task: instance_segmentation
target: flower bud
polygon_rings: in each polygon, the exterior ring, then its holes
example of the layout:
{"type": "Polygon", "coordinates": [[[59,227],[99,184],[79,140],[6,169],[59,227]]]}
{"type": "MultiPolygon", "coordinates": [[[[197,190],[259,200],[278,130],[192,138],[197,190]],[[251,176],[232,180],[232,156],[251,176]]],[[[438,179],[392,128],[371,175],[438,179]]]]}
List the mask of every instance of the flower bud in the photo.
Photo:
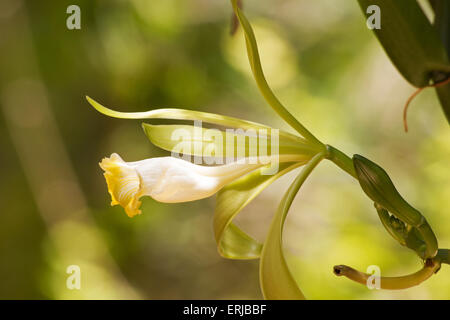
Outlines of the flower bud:
{"type": "Polygon", "coordinates": [[[391,236],[396,240],[403,246],[406,246],[414,251],[422,258],[426,258],[426,244],[417,229],[413,227],[408,227],[404,222],[397,218],[393,215],[389,215],[388,211],[379,205],[375,203],[375,207],[378,213],[378,215],[383,225],[391,236]]]}
{"type": "Polygon", "coordinates": [[[353,155],[353,162],[356,174],[361,187],[368,197],[375,202],[377,210],[384,225],[395,239],[417,252],[423,259],[435,257],[438,247],[436,238],[428,223],[421,213],[404,200],[395,187],[385,170],[373,162],[359,155],[353,155]],[[394,215],[396,217],[392,218],[386,216],[387,212],[380,215],[380,211],[378,207],[382,207],[394,215]],[[401,222],[405,223],[405,229],[402,228],[401,222]]]}
{"type": "Polygon", "coordinates": [[[423,223],[423,218],[420,212],[407,203],[398,192],[387,173],[379,166],[373,162],[359,155],[353,155],[353,161],[358,180],[363,190],[367,195],[371,199],[408,224],[416,227],[423,223]]]}

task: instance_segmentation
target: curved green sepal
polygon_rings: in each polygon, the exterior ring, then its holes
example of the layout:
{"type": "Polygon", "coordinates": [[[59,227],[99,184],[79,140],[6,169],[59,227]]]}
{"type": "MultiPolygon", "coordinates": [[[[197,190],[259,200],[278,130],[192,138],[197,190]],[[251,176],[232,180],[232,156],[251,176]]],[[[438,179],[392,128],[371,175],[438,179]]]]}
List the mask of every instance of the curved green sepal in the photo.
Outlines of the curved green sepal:
{"type": "Polygon", "coordinates": [[[239,154],[237,148],[239,145],[244,146],[244,157],[259,156],[263,156],[277,153],[282,154],[301,154],[313,156],[318,151],[310,144],[297,141],[286,136],[272,136],[272,129],[248,129],[245,131],[239,129],[234,132],[227,132],[217,129],[211,129],[186,125],[151,125],[144,122],[142,125],[145,133],[151,142],[158,147],[168,151],[173,151],[176,149],[183,149],[183,153],[188,155],[203,156],[207,155],[212,157],[221,158],[225,157],[228,149],[232,148],[234,156],[239,154]],[[278,150],[272,150],[272,140],[278,144],[278,150]],[[260,134],[259,130],[265,130],[260,134]]]}
{"type": "MultiPolygon", "coordinates": [[[[125,119],[160,119],[183,120],[188,120],[192,121],[199,120],[212,124],[230,128],[253,129],[257,130],[262,129],[270,130],[271,127],[258,123],[227,116],[211,113],[190,110],[174,108],[155,109],[153,110],[142,112],[121,112],[110,109],[102,105],[88,96],[86,96],[87,101],[99,112],[105,115],[116,118],[125,119]]],[[[303,144],[308,144],[308,142],[303,138],[293,134],[280,130],[279,133],[280,137],[286,137],[303,144]]]]}
{"type": "Polygon", "coordinates": [[[255,80],[260,91],[268,103],[281,118],[283,119],[293,128],[309,141],[319,146],[323,146],[321,142],[300,123],[281,103],[272,91],[265,78],[261,64],[257,44],[253,30],[249,22],[240,8],[238,4],[238,0],[231,0],[232,5],[235,13],[244,31],[246,42],[248,58],[255,80]]]}
{"type": "Polygon", "coordinates": [[[213,220],[214,231],[219,253],[225,258],[236,259],[254,259],[259,258],[262,247],[261,244],[249,236],[235,225],[232,221],[237,214],[268,186],[274,181],[286,173],[303,164],[301,163],[281,163],[277,174],[273,175],[261,175],[261,168],[229,184],[218,192],[216,200],[216,207],[213,220]]]}
{"type": "Polygon", "coordinates": [[[263,295],[265,299],[274,300],[283,300],[306,299],[298,286],[289,269],[283,253],[282,242],[282,233],[285,220],[290,207],[298,191],[306,179],[320,161],[324,158],[324,154],[321,153],[314,156],[305,166],[290,187],[281,201],[276,213],[273,219],[261,253],[260,270],[260,283],[263,295]]]}

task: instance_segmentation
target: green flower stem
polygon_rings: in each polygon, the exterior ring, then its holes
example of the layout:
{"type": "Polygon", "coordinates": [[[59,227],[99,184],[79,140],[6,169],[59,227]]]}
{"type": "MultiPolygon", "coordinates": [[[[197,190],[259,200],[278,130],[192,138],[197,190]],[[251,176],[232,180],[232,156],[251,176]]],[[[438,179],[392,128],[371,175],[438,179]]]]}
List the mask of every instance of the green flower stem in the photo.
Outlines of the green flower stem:
{"type": "Polygon", "coordinates": [[[357,176],[354,168],[353,161],[352,159],[345,154],[339,150],[329,145],[326,145],[327,151],[327,156],[326,158],[334,163],[343,170],[356,179],[357,179],[357,176]]]}
{"type": "MultiPolygon", "coordinates": [[[[394,290],[398,290],[410,288],[418,285],[429,278],[440,269],[440,261],[437,259],[430,259],[425,262],[424,267],[420,270],[412,274],[404,276],[394,277],[380,277],[380,288],[383,289],[394,290]]],[[[344,276],[354,281],[367,286],[367,280],[373,275],[361,272],[350,267],[345,265],[338,265],[333,268],[334,273],[338,276],[344,276]]]]}

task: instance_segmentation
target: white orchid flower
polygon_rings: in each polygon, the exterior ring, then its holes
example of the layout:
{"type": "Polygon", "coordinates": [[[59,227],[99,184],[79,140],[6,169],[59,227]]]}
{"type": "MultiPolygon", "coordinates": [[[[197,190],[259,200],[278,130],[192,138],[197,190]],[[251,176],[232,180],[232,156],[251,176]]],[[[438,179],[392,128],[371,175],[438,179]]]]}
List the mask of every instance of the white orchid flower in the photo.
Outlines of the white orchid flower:
{"type": "MultiPolygon", "coordinates": [[[[134,162],[125,162],[118,154],[114,153],[108,158],[104,158],[99,165],[103,170],[112,199],[111,205],[121,205],[125,210],[128,216],[132,217],[141,213],[139,199],[143,196],[149,196],[158,201],[168,203],[187,202],[206,198],[214,194],[227,184],[236,179],[264,165],[263,164],[247,162],[235,162],[218,166],[206,166],[196,165],[188,161],[173,157],[157,157],[134,162]]],[[[283,157],[284,161],[301,160],[308,160],[297,155],[283,157]]]]}

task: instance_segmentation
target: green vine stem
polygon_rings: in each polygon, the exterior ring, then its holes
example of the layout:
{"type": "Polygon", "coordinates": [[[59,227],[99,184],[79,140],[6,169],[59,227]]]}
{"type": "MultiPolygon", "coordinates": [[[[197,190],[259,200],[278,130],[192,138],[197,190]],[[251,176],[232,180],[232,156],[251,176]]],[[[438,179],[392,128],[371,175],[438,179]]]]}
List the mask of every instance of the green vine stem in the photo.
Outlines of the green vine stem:
{"type": "Polygon", "coordinates": [[[436,257],[438,258],[441,263],[450,264],[450,250],[448,249],[439,249],[436,257]]]}

